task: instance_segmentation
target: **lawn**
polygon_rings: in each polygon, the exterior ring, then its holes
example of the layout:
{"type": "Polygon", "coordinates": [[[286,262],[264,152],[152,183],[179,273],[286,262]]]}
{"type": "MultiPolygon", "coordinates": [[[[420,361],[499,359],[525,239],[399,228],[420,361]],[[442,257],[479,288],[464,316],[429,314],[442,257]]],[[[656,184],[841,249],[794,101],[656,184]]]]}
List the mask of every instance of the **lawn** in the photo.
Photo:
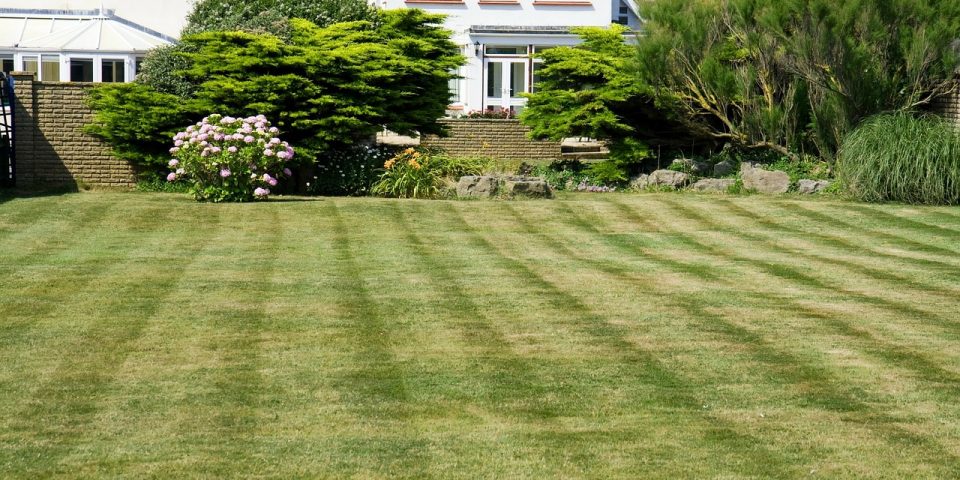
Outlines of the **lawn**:
{"type": "Polygon", "coordinates": [[[7,200],[0,208],[0,477],[265,477],[562,478],[959,477],[960,466],[960,209],[876,205],[790,198],[724,197],[667,194],[571,196],[552,201],[468,202],[361,199],[280,199],[245,205],[197,204],[185,196],[135,193],[87,193],[7,200]]]}

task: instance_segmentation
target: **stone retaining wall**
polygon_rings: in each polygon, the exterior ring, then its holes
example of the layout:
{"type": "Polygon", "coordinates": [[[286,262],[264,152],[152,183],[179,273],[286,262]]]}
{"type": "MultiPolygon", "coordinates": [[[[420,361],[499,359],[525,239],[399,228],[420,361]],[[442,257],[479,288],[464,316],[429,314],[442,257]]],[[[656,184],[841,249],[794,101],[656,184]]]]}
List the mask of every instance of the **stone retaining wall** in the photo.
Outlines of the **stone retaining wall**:
{"type": "Polygon", "coordinates": [[[449,136],[443,137],[428,135],[422,139],[421,146],[440,148],[455,157],[482,157],[506,160],[535,161],[553,161],[561,158],[561,146],[559,142],[531,140],[528,136],[530,130],[515,119],[506,120],[500,119],[444,119],[439,122],[448,128],[449,136]]]}
{"type": "Polygon", "coordinates": [[[939,99],[933,104],[934,109],[956,123],[960,125],[960,92],[956,92],[951,95],[939,99]]]}
{"type": "Polygon", "coordinates": [[[108,145],[101,140],[83,132],[83,127],[92,121],[93,113],[86,103],[88,92],[94,85],[87,83],[37,82],[33,73],[13,72],[16,99],[14,109],[17,176],[17,186],[24,188],[38,188],[85,185],[98,186],[129,187],[135,184],[135,171],[129,163],[115,158],[111,153],[108,145]]]}

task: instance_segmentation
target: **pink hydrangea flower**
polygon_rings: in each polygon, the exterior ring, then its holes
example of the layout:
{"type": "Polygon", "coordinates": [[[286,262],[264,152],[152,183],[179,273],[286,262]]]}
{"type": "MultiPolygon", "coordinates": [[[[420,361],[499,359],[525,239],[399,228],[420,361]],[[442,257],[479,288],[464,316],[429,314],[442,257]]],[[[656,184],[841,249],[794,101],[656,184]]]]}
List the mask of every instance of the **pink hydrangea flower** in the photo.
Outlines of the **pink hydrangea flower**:
{"type": "Polygon", "coordinates": [[[271,177],[267,182],[270,186],[275,186],[278,184],[278,180],[275,178],[271,177]]]}
{"type": "MultiPolygon", "coordinates": [[[[284,175],[288,176],[292,176],[292,171],[288,168],[284,168],[283,171],[284,175]]],[[[286,152],[282,152],[280,153],[284,153],[286,152]]]]}
{"type": "Polygon", "coordinates": [[[232,154],[237,152],[238,151],[237,147],[233,146],[229,146],[231,147],[228,147],[227,151],[232,154]]]}
{"type": "Polygon", "coordinates": [[[277,153],[277,157],[282,160],[286,160],[288,157],[289,156],[286,151],[282,151],[277,153]]]}
{"type": "Polygon", "coordinates": [[[275,155],[275,152],[272,150],[268,148],[269,149],[265,149],[263,153],[265,156],[270,157],[275,155]]]}
{"type": "Polygon", "coordinates": [[[269,195],[270,191],[269,190],[264,188],[259,187],[254,190],[254,194],[256,197],[263,198],[269,195]]]}
{"type": "Polygon", "coordinates": [[[231,174],[232,174],[230,170],[226,168],[222,168],[219,173],[222,178],[226,178],[231,176],[231,174]]]}
{"type": "Polygon", "coordinates": [[[166,178],[168,182],[176,181],[177,177],[176,173],[172,172],[168,174],[166,178]]]}
{"type": "Polygon", "coordinates": [[[168,163],[168,164],[171,168],[176,167],[180,163],[178,159],[171,159],[168,163]]]}
{"type": "Polygon", "coordinates": [[[180,148],[178,147],[172,147],[169,151],[170,154],[175,154],[179,152],[180,148]]]}
{"type": "Polygon", "coordinates": [[[245,143],[253,143],[255,140],[253,136],[249,136],[244,137],[243,140],[245,143]]]}

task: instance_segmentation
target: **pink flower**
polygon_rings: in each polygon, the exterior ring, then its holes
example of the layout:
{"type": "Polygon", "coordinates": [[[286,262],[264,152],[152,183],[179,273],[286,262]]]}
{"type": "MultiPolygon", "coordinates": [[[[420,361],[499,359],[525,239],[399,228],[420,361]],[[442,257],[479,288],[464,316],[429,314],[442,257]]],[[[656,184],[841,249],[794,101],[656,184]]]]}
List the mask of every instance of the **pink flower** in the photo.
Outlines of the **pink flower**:
{"type": "Polygon", "coordinates": [[[220,123],[224,124],[228,124],[233,123],[237,120],[235,118],[227,116],[228,117],[223,117],[220,121],[220,123]]]}
{"type": "Polygon", "coordinates": [[[168,174],[166,178],[168,182],[176,181],[177,177],[176,173],[172,172],[168,174]]]}
{"type": "Polygon", "coordinates": [[[226,178],[231,176],[231,172],[229,169],[225,168],[220,170],[220,175],[222,178],[226,178]]]}
{"type": "Polygon", "coordinates": [[[169,151],[170,154],[175,154],[179,152],[180,148],[178,147],[172,147],[169,151]]]}
{"type": "Polygon", "coordinates": [[[276,145],[281,143],[281,141],[279,138],[273,137],[275,138],[271,138],[269,142],[270,145],[276,145]]]}
{"type": "Polygon", "coordinates": [[[274,134],[275,134],[279,133],[279,129],[276,127],[272,127],[269,129],[269,133],[274,134]]]}
{"type": "Polygon", "coordinates": [[[178,159],[172,159],[168,162],[168,166],[172,167],[170,168],[176,167],[180,163],[178,159]]]}
{"type": "Polygon", "coordinates": [[[286,160],[288,157],[289,156],[286,151],[282,151],[277,153],[277,157],[282,160],[286,160]]]}
{"type": "Polygon", "coordinates": [[[269,149],[265,149],[263,153],[265,156],[270,157],[275,155],[275,153],[273,150],[269,149]]]}
{"type": "Polygon", "coordinates": [[[272,179],[271,175],[269,173],[265,173],[264,175],[263,173],[262,179],[263,181],[268,182],[272,179]]]}
{"type": "Polygon", "coordinates": [[[246,136],[243,139],[244,142],[250,144],[248,143],[253,143],[255,140],[253,136],[248,136],[250,135],[246,136]]]}
{"type": "Polygon", "coordinates": [[[175,146],[178,147],[182,146],[184,143],[185,142],[181,139],[177,139],[175,142],[175,146]]]}
{"type": "Polygon", "coordinates": [[[275,178],[271,177],[267,182],[270,186],[275,186],[278,184],[278,180],[275,178]]]}
{"type": "MultiPolygon", "coordinates": [[[[292,176],[292,171],[288,168],[284,168],[283,171],[284,175],[288,176],[292,176]]],[[[280,152],[283,153],[285,152],[280,152]]]]}
{"type": "Polygon", "coordinates": [[[205,149],[200,153],[201,157],[205,157],[209,156],[210,152],[210,150],[209,149],[205,149]]]}
{"type": "Polygon", "coordinates": [[[214,146],[210,148],[211,152],[211,153],[216,154],[220,153],[223,150],[219,147],[214,146]]]}
{"type": "Polygon", "coordinates": [[[269,189],[266,189],[259,187],[254,190],[254,194],[256,197],[263,198],[269,195],[270,193],[269,189]]]}
{"type": "Polygon", "coordinates": [[[233,146],[229,146],[231,147],[228,147],[227,151],[232,154],[232,153],[236,153],[238,151],[237,147],[233,146]]]}

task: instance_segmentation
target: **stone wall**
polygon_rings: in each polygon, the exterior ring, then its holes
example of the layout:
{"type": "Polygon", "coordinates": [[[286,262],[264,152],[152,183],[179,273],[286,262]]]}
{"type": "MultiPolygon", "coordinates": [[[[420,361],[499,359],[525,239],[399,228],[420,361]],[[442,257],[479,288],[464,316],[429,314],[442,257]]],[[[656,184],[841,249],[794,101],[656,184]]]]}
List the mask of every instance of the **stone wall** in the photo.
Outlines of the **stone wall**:
{"type": "Polygon", "coordinates": [[[960,125],[960,92],[955,92],[951,95],[938,99],[934,104],[934,109],[956,123],[960,125]]]}
{"type": "Polygon", "coordinates": [[[561,147],[559,142],[531,140],[528,136],[530,130],[517,120],[487,119],[446,119],[439,121],[448,129],[449,137],[439,137],[432,135],[425,136],[420,143],[424,146],[440,148],[446,151],[449,155],[457,157],[483,157],[507,160],[536,161],[553,161],[561,158],[561,147]]]}
{"type": "Polygon", "coordinates": [[[36,82],[33,74],[24,72],[13,72],[16,102],[14,112],[17,177],[17,186],[23,188],[38,188],[85,185],[124,187],[132,186],[135,182],[135,172],[129,163],[113,157],[107,144],[101,140],[83,132],[83,127],[92,121],[93,113],[85,102],[92,83],[36,82]]]}

